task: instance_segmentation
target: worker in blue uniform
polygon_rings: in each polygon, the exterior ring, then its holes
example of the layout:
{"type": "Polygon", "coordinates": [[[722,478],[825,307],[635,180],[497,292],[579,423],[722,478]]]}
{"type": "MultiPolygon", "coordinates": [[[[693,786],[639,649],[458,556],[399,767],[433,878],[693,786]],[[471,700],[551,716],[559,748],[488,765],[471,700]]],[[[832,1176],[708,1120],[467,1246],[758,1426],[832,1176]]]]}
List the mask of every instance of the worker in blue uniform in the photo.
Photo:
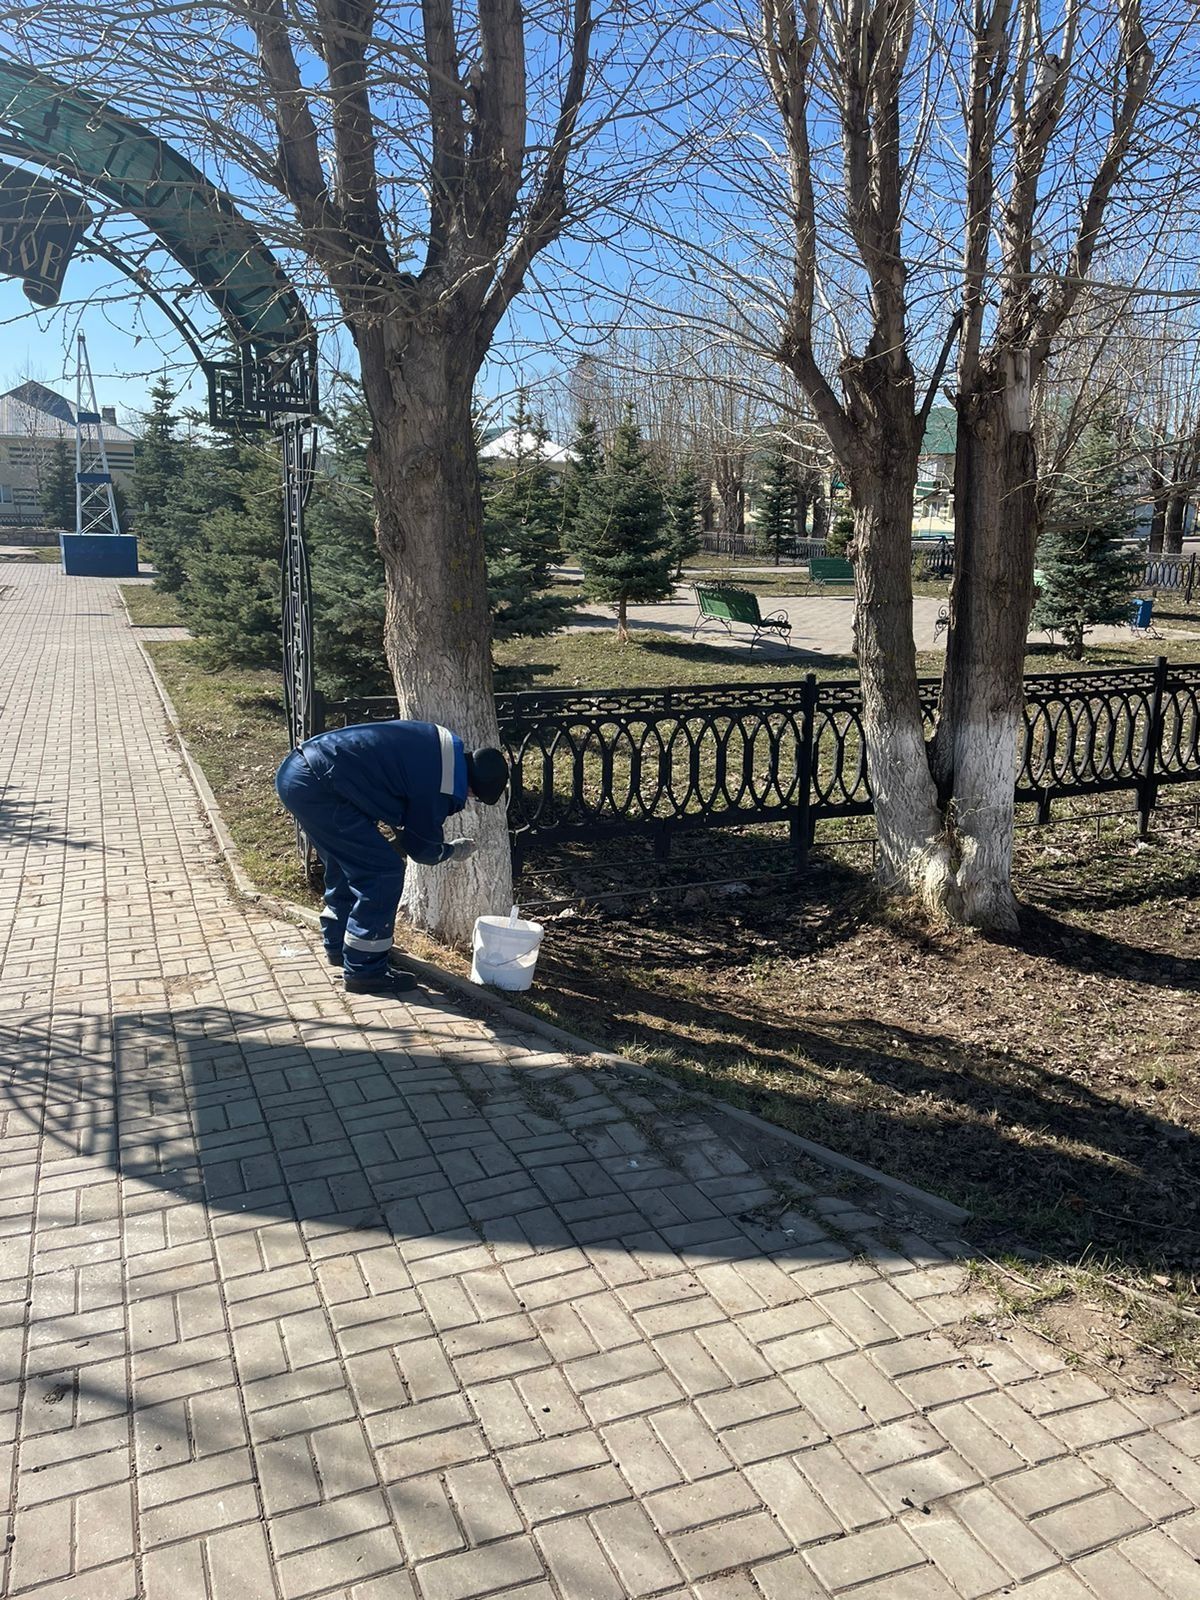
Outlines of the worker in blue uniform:
{"type": "Polygon", "coordinates": [[[326,869],[322,935],[330,963],[342,966],[348,992],[392,995],[415,985],[411,975],[389,967],[395,918],[404,886],[404,857],[429,866],[465,859],[476,849],[472,838],[443,841],[443,824],[472,798],[491,806],[502,798],[510,775],[503,755],[494,748],[467,750],[462,739],[443,727],[425,722],[395,720],[336,728],[307,740],[285,758],[276,775],[276,789],[282,803],[296,817],[326,869]],[[380,822],[395,830],[394,844],[379,831],[380,822]]]}

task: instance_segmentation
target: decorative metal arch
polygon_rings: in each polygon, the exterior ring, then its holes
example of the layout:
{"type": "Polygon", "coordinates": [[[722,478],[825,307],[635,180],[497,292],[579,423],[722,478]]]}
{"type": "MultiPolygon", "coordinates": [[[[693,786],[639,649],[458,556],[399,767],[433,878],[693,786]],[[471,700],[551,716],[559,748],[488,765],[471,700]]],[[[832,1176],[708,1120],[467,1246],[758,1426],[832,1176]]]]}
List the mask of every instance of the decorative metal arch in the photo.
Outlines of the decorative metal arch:
{"type": "Polygon", "coordinates": [[[254,228],[199,170],[145,126],[117,112],[93,94],[60,83],[37,70],[0,55],[0,153],[51,172],[55,183],[74,196],[96,196],[139,220],[209,299],[233,338],[234,360],[212,360],[189,316],[151,281],[145,270],[95,234],[82,238],[79,253],[99,256],[120,269],[157,304],[191,348],[207,377],[211,420],[243,431],[271,427],[281,435],[284,521],[282,588],[283,675],[288,725],[294,745],[315,729],[311,603],[302,516],[311,484],[318,397],[315,335],[300,297],[254,228]]]}

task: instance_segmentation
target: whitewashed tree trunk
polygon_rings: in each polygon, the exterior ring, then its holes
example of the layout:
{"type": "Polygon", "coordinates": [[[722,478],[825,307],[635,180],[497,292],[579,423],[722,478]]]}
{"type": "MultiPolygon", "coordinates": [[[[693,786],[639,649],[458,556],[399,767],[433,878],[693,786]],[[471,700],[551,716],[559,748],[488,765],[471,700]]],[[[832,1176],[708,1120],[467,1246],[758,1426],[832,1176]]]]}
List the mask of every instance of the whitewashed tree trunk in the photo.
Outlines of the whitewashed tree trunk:
{"type": "Polygon", "coordinates": [[[856,594],[855,637],[863,699],[863,727],[878,835],[877,872],[885,888],[918,895],[931,911],[954,911],[955,901],[953,866],[927,755],[922,715],[917,688],[911,588],[911,512],[916,450],[895,450],[896,458],[882,477],[861,468],[852,481],[856,594]]]}
{"type": "MultiPolygon", "coordinates": [[[[469,748],[500,743],[493,696],[490,623],[482,531],[482,506],[470,407],[471,379],[453,339],[409,337],[404,347],[379,363],[364,349],[364,380],[375,400],[376,428],[369,457],[376,500],[378,538],[389,581],[385,640],[402,716],[439,723],[461,736],[469,748]]],[[[512,871],[504,805],[489,807],[470,800],[464,812],[447,826],[448,837],[474,836],[479,850],[464,862],[430,867],[409,864],[403,905],[414,925],[456,945],[469,942],[476,915],[507,913],[512,903],[512,871]]]]}
{"type": "Polygon", "coordinates": [[[972,926],[1013,932],[1019,924],[1011,883],[1018,734],[1022,716],[1026,643],[1033,598],[1033,564],[1037,537],[1036,452],[1030,421],[1030,374],[1021,352],[1014,352],[983,368],[978,389],[960,401],[955,478],[956,516],[956,568],[950,596],[950,622],[934,761],[959,861],[958,877],[963,919],[972,926]]]}

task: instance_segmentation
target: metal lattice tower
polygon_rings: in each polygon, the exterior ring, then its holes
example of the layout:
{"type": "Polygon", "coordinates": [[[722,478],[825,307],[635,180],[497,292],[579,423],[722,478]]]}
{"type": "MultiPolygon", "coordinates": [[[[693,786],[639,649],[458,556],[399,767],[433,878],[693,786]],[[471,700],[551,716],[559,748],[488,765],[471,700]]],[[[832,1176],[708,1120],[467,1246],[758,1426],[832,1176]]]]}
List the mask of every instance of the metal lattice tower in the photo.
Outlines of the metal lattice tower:
{"type": "Polygon", "coordinates": [[[75,428],[76,452],[76,534],[119,535],[120,530],[103,429],[103,419],[96,401],[95,387],[83,333],[79,332],[77,339],[77,367],[75,428]]]}

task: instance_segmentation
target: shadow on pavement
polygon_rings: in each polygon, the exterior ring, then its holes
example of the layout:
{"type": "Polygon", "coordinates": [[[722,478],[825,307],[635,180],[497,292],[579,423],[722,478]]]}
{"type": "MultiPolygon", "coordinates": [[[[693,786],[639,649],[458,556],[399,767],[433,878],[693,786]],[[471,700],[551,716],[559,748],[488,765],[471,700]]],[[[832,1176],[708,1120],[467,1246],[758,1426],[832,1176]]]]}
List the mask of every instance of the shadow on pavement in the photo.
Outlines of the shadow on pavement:
{"type": "MultiPolygon", "coordinates": [[[[0,1030],[0,1058],[13,1063],[8,1093],[51,1138],[118,1164],[122,1175],[230,1215],[295,1217],[312,1232],[345,1228],[390,1234],[410,1268],[427,1257],[449,1274],[484,1243],[523,1254],[601,1245],[642,1260],[801,1251],[820,1260],[845,1260],[846,1248],[799,1199],[785,1227],[776,1218],[789,1204],[771,1178],[792,1152],[701,1108],[685,1091],[608,1070],[575,1067],[557,1056],[526,1067],[490,1039],[463,1036],[460,1017],[429,1007],[411,1033],[354,1019],[296,1022],[285,1015],[200,1005],[113,1017],[110,1028],[87,1033],[81,1020],[32,1018],[0,1030]]],[[[735,1045],[772,1074],[769,1112],[837,1150],[875,1160],[891,1146],[896,1174],[937,1189],[951,1171],[961,1180],[955,1194],[992,1223],[1034,1228],[1040,1205],[1059,1249],[1118,1245],[1125,1261],[1147,1265],[1195,1258],[1197,1244],[1200,1142],[1187,1128],[1106,1100],[1081,1082],[1033,1063],[864,1018],[780,1019],[748,997],[735,1045]],[[829,1091],[839,1069],[874,1081],[881,1093],[840,1102],[829,1091]],[[963,1171],[974,1175],[969,1196],[960,1191],[963,1171]]],[[[680,1043],[680,1023],[704,1022],[706,1007],[668,1002],[633,973],[620,1003],[640,1043],[668,1052],[680,1043]]],[[[730,1046],[685,1040],[695,1087],[718,1083],[736,1064],[730,1046]]],[[[733,1071],[734,1102],[752,1103],[733,1071]]]]}
{"type": "Polygon", "coordinates": [[[96,840],[84,838],[73,838],[34,801],[22,798],[20,791],[14,786],[0,789],[0,846],[14,846],[20,843],[35,844],[62,844],[74,849],[93,848],[96,840]]]}
{"type": "Polygon", "coordinates": [[[0,1028],[0,1059],[13,1063],[6,1087],[10,1099],[54,1144],[117,1166],[123,1178],[209,1207],[218,1237],[274,1216],[299,1220],[310,1239],[326,1231],[380,1232],[394,1239],[411,1273],[430,1278],[491,1264],[485,1241],[505,1257],[602,1245],[659,1274],[684,1267],[678,1252],[706,1260],[795,1252],[814,1262],[847,1260],[849,1250],[814,1219],[787,1212],[787,1202],[684,1094],[640,1079],[571,1065],[558,1056],[529,1068],[507,1062],[490,1039],[460,1037],[461,1017],[432,1008],[406,1045],[395,1027],[347,1021],[295,1022],[286,1015],[200,1006],[113,1016],[110,1025],[41,1016],[0,1028]],[[439,1023],[450,1031],[434,1044],[428,1035],[439,1023]]]}

